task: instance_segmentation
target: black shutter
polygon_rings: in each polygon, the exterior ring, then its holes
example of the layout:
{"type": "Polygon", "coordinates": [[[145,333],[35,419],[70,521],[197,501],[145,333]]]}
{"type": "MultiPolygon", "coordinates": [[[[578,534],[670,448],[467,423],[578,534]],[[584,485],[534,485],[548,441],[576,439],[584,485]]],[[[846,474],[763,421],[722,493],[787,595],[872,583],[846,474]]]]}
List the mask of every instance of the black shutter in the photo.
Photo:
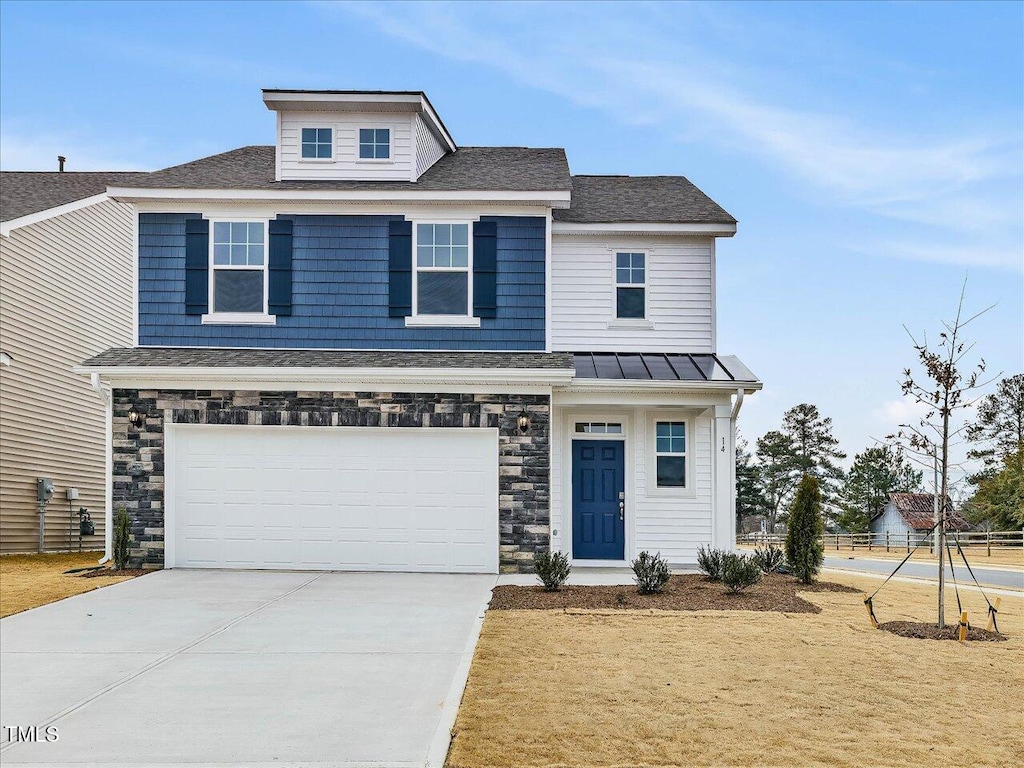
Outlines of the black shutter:
{"type": "Polygon", "coordinates": [[[200,315],[208,313],[209,295],[209,221],[202,218],[185,219],[186,248],[185,253],[185,313],[189,315],[200,315]]]}
{"type": "Polygon", "coordinates": [[[473,225],[473,316],[481,318],[495,318],[497,307],[496,283],[497,279],[497,223],[492,221],[479,221],[473,225]]]}
{"type": "Polygon", "coordinates": [[[279,316],[289,316],[292,312],[292,246],[293,222],[289,219],[275,219],[269,221],[268,286],[268,314],[279,316]]]}
{"type": "Polygon", "coordinates": [[[409,317],[412,313],[412,281],[413,277],[412,246],[412,222],[403,221],[391,221],[389,227],[389,317],[409,317]]]}

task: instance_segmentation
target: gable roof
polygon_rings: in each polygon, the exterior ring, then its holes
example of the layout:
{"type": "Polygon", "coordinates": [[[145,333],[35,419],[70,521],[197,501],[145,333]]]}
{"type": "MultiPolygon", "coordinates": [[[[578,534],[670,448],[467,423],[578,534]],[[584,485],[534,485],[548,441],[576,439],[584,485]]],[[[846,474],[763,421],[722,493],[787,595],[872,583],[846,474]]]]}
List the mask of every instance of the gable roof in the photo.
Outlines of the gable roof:
{"type": "Polygon", "coordinates": [[[574,175],[572,179],[572,191],[571,208],[553,211],[554,221],[577,223],[693,223],[736,224],[736,219],[683,176],[608,176],[574,175]]]}
{"type": "Polygon", "coordinates": [[[44,172],[2,171],[0,175],[0,221],[6,222],[104,193],[108,186],[134,183],[148,175],[143,172],[99,171],[95,172],[44,172]]]}
{"type": "MultiPolygon", "coordinates": [[[[889,493],[889,503],[893,505],[908,526],[915,530],[928,530],[935,524],[934,495],[929,493],[889,493]]],[[[947,516],[947,529],[962,531],[971,528],[970,524],[959,514],[951,511],[947,516]]],[[[947,499],[947,507],[952,510],[952,501],[947,499]]]]}
{"type": "Polygon", "coordinates": [[[157,171],[117,186],[152,189],[232,189],[293,191],[298,190],[365,190],[510,191],[568,191],[572,184],[565,152],[559,148],[490,147],[463,147],[441,158],[416,181],[357,181],[351,180],[275,181],[275,146],[255,144],[157,171]]]}

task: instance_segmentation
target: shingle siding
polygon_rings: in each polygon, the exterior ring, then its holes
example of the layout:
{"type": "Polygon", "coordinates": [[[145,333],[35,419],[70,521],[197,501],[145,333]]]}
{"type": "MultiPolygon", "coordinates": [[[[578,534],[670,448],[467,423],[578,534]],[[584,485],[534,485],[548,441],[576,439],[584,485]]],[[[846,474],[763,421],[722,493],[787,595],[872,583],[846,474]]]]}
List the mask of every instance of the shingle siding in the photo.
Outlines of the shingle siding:
{"type": "Polygon", "coordinates": [[[199,317],[184,314],[185,256],[185,220],[199,214],[139,214],[139,344],[155,346],[199,346],[368,349],[543,350],[545,342],[545,220],[538,217],[483,217],[498,224],[498,318],[482,320],[480,329],[436,328],[406,328],[404,318],[388,318],[388,223],[394,216],[289,216],[294,222],[293,247],[293,315],[277,318],[276,326],[230,326],[202,325],[199,317]]]}

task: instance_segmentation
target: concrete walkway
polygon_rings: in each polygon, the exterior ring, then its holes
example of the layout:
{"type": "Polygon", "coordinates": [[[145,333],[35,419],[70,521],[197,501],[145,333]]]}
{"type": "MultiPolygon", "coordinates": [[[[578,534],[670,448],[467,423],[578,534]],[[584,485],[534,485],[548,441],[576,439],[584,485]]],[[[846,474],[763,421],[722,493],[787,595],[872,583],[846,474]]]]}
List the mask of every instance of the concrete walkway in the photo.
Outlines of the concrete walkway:
{"type": "Polygon", "coordinates": [[[268,766],[441,766],[487,600],[497,577],[418,574],[313,573],[172,570],[155,573],[0,620],[0,718],[5,727],[0,755],[2,765],[53,765],[268,766]],[[8,726],[38,726],[36,742],[12,741],[8,726]],[[45,726],[56,726],[58,740],[46,742],[45,726]]]}

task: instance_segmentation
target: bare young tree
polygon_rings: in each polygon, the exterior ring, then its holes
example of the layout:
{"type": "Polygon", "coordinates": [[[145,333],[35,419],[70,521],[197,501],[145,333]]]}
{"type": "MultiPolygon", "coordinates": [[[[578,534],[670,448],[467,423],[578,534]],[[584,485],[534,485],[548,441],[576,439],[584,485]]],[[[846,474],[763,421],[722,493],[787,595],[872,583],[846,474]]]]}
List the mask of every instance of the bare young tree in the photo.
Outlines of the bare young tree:
{"type": "Polygon", "coordinates": [[[966,429],[966,425],[954,427],[956,417],[977,400],[977,391],[991,381],[980,381],[986,369],[983,357],[975,363],[965,363],[965,358],[972,353],[975,345],[963,339],[965,327],[990,310],[991,306],[969,317],[964,318],[965,280],[961,292],[955,317],[952,321],[941,321],[944,330],[938,334],[938,343],[930,344],[925,333],[920,340],[904,327],[911,339],[923,376],[914,374],[910,368],[903,369],[902,392],[928,408],[918,425],[903,425],[894,437],[907,446],[907,451],[934,459],[938,476],[936,485],[939,576],[938,603],[938,627],[945,627],[944,603],[945,562],[944,558],[946,521],[951,511],[949,497],[952,441],[966,429]]]}

